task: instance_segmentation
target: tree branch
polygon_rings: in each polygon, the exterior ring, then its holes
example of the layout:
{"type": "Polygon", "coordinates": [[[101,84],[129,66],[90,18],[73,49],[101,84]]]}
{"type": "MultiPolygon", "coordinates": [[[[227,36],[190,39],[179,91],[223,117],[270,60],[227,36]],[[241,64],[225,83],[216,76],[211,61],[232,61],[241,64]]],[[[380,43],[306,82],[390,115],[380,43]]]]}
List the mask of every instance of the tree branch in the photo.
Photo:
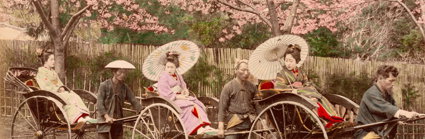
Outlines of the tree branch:
{"type": "MultiPolygon", "coordinates": [[[[424,30],[420,24],[416,19],[412,12],[407,6],[408,5],[405,5],[402,1],[398,0],[390,0],[390,1],[399,3],[405,10],[410,16],[411,18],[415,23],[418,27],[421,33],[424,40],[425,40],[425,34],[424,30]]],[[[423,10],[422,12],[424,12],[423,10]]]]}
{"type": "Polygon", "coordinates": [[[279,7],[283,4],[286,3],[290,3],[288,2],[279,2],[281,3],[276,3],[275,9],[279,7]]]}
{"type": "Polygon", "coordinates": [[[89,5],[83,8],[71,17],[71,18],[68,22],[61,34],[61,39],[64,39],[67,34],[70,34],[68,33],[73,32],[69,30],[74,30],[70,28],[74,28],[71,26],[73,26],[77,25],[73,22],[78,22],[83,13],[93,5],[89,5]]]}
{"type": "Polygon", "coordinates": [[[291,11],[290,10],[290,14],[289,16],[286,20],[283,27],[283,32],[287,33],[291,33],[291,30],[294,23],[294,19],[295,20],[297,16],[297,12],[298,6],[300,2],[300,0],[294,0],[291,11]]]}
{"type": "Polygon", "coordinates": [[[270,27],[271,27],[271,25],[270,21],[269,21],[263,16],[259,13],[252,10],[246,9],[241,8],[233,5],[222,0],[218,0],[218,2],[233,9],[240,11],[251,13],[256,15],[260,17],[260,19],[270,27]]]}
{"type": "MultiPolygon", "coordinates": [[[[68,29],[68,33],[64,34],[66,36],[63,36],[63,42],[65,42],[64,45],[66,46],[68,43],[69,38],[70,38],[72,33],[75,29],[75,28],[79,22],[73,22],[73,24],[69,26],[71,27],[68,29]]],[[[79,16],[78,20],[77,21],[82,17],[83,16],[79,16]]]]}
{"type": "Polygon", "coordinates": [[[39,14],[42,20],[42,21],[47,28],[51,35],[55,36],[59,35],[58,34],[57,35],[53,26],[50,22],[48,18],[44,12],[43,10],[40,2],[36,0],[32,0],[32,3],[36,9],[36,10],[39,14]]]}

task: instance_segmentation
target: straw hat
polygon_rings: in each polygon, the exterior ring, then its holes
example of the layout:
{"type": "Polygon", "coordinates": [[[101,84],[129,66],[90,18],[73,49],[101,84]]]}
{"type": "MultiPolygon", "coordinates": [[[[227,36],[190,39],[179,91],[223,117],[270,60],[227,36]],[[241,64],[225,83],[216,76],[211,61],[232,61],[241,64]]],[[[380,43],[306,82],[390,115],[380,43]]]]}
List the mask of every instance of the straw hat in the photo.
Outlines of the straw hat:
{"type": "Polygon", "coordinates": [[[106,65],[105,68],[114,69],[135,69],[135,66],[132,64],[124,60],[116,60],[114,61],[113,61],[106,65]]]}

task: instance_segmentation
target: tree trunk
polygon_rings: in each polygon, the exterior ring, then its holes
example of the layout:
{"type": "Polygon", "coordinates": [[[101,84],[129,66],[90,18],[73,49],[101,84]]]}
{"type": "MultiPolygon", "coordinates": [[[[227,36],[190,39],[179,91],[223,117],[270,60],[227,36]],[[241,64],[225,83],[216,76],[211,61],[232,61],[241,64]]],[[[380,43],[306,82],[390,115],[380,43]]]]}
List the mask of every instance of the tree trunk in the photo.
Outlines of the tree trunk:
{"type": "Polygon", "coordinates": [[[51,20],[53,28],[54,28],[53,35],[51,38],[53,42],[54,47],[55,63],[55,70],[58,74],[61,81],[65,83],[65,79],[66,75],[65,70],[65,46],[62,40],[61,35],[61,30],[59,18],[59,0],[52,0],[50,1],[51,7],[51,20]]]}
{"type": "Polygon", "coordinates": [[[272,28],[271,29],[274,37],[275,36],[281,35],[280,28],[277,15],[276,10],[275,4],[273,0],[267,0],[267,4],[269,11],[271,26],[272,28]]]}
{"type": "MultiPolygon", "coordinates": [[[[419,0],[420,2],[419,1],[420,7],[420,11],[422,22],[421,24],[422,28],[425,28],[425,22],[424,24],[425,18],[425,0],[419,0]]],[[[425,35],[424,38],[425,40],[425,35]]]]}
{"type": "Polygon", "coordinates": [[[291,8],[290,14],[285,21],[285,23],[283,27],[283,33],[291,33],[291,29],[292,29],[295,18],[296,18],[298,6],[300,1],[298,0],[294,0],[293,3],[292,7],[291,8]]]}

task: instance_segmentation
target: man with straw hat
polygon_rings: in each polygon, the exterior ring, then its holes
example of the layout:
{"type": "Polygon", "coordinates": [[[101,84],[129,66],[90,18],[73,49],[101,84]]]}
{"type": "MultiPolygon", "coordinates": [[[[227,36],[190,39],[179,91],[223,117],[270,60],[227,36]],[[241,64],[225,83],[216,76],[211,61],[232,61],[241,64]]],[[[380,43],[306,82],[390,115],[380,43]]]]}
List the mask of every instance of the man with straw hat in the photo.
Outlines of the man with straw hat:
{"type": "MultiPolygon", "coordinates": [[[[219,126],[219,130],[218,135],[222,137],[224,136],[224,122],[227,121],[227,126],[226,128],[228,132],[244,131],[250,128],[251,123],[251,119],[253,119],[255,112],[255,106],[253,102],[254,97],[258,89],[248,80],[250,76],[248,69],[248,60],[237,60],[235,67],[235,73],[236,77],[225,85],[221,93],[220,97],[218,118],[219,126]]],[[[245,135],[229,135],[224,138],[228,139],[246,138],[245,135]]]]}
{"type": "Polygon", "coordinates": [[[98,138],[105,139],[123,139],[123,123],[116,121],[114,119],[123,118],[123,106],[125,100],[129,101],[132,105],[133,108],[137,110],[137,112],[141,112],[141,106],[137,100],[128,86],[124,82],[125,77],[128,70],[135,69],[135,66],[128,62],[123,60],[117,60],[108,64],[105,68],[111,69],[113,73],[113,77],[101,83],[98,90],[97,105],[98,121],[104,121],[110,124],[104,124],[98,125],[97,129],[98,133],[98,138]]]}

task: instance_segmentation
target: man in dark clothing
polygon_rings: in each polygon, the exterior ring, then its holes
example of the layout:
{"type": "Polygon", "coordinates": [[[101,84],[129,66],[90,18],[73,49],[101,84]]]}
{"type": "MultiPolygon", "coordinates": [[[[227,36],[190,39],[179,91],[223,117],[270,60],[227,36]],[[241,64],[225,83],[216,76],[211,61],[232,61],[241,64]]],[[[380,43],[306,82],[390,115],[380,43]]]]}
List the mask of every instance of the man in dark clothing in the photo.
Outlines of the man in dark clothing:
{"type": "MultiPolygon", "coordinates": [[[[219,131],[218,133],[222,138],[224,134],[224,121],[228,122],[227,125],[227,131],[237,131],[248,130],[251,124],[250,117],[253,119],[255,112],[255,107],[253,101],[255,95],[257,91],[256,87],[252,83],[247,80],[249,76],[248,67],[248,60],[241,60],[236,63],[235,69],[236,77],[225,85],[220,95],[219,108],[218,120],[219,124],[219,131]]],[[[226,137],[226,139],[247,138],[240,135],[231,135],[226,137]]]]}
{"type": "Polygon", "coordinates": [[[139,102],[135,97],[129,87],[123,82],[126,75],[127,69],[133,69],[134,66],[127,62],[121,60],[117,60],[107,65],[106,68],[111,68],[113,72],[113,77],[101,83],[99,89],[98,88],[97,106],[98,120],[102,122],[107,122],[111,124],[106,124],[98,125],[97,129],[98,133],[98,138],[105,139],[123,139],[123,123],[113,120],[124,117],[123,112],[123,106],[125,100],[129,101],[135,109],[139,112],[141,111],[141,106],[139,102]]]}
{"type": "MultiPolygon", "coordinates": [[[[393,91],[392,91],[398,72],[397,68],[393,66],[384,65],[379,67],[376,76],[376,81],[374,85],[365,92],[362,98],[360,105],[359,113],[356,120],[357,124],[360,125],[368,124],[382,121],[395,118],[399,118],[403,117],[410,118],[414,117],[419,114],[415,112],[411,112],[399,109],[395,104],[395,100],[393,98],[393,91]]],[[[357,130],[354,135],[356,139],[378,139],[387,137],[391,129],[384,129],[391,126],[391,124],[386,126],[378,126],[357,130]]]]}

